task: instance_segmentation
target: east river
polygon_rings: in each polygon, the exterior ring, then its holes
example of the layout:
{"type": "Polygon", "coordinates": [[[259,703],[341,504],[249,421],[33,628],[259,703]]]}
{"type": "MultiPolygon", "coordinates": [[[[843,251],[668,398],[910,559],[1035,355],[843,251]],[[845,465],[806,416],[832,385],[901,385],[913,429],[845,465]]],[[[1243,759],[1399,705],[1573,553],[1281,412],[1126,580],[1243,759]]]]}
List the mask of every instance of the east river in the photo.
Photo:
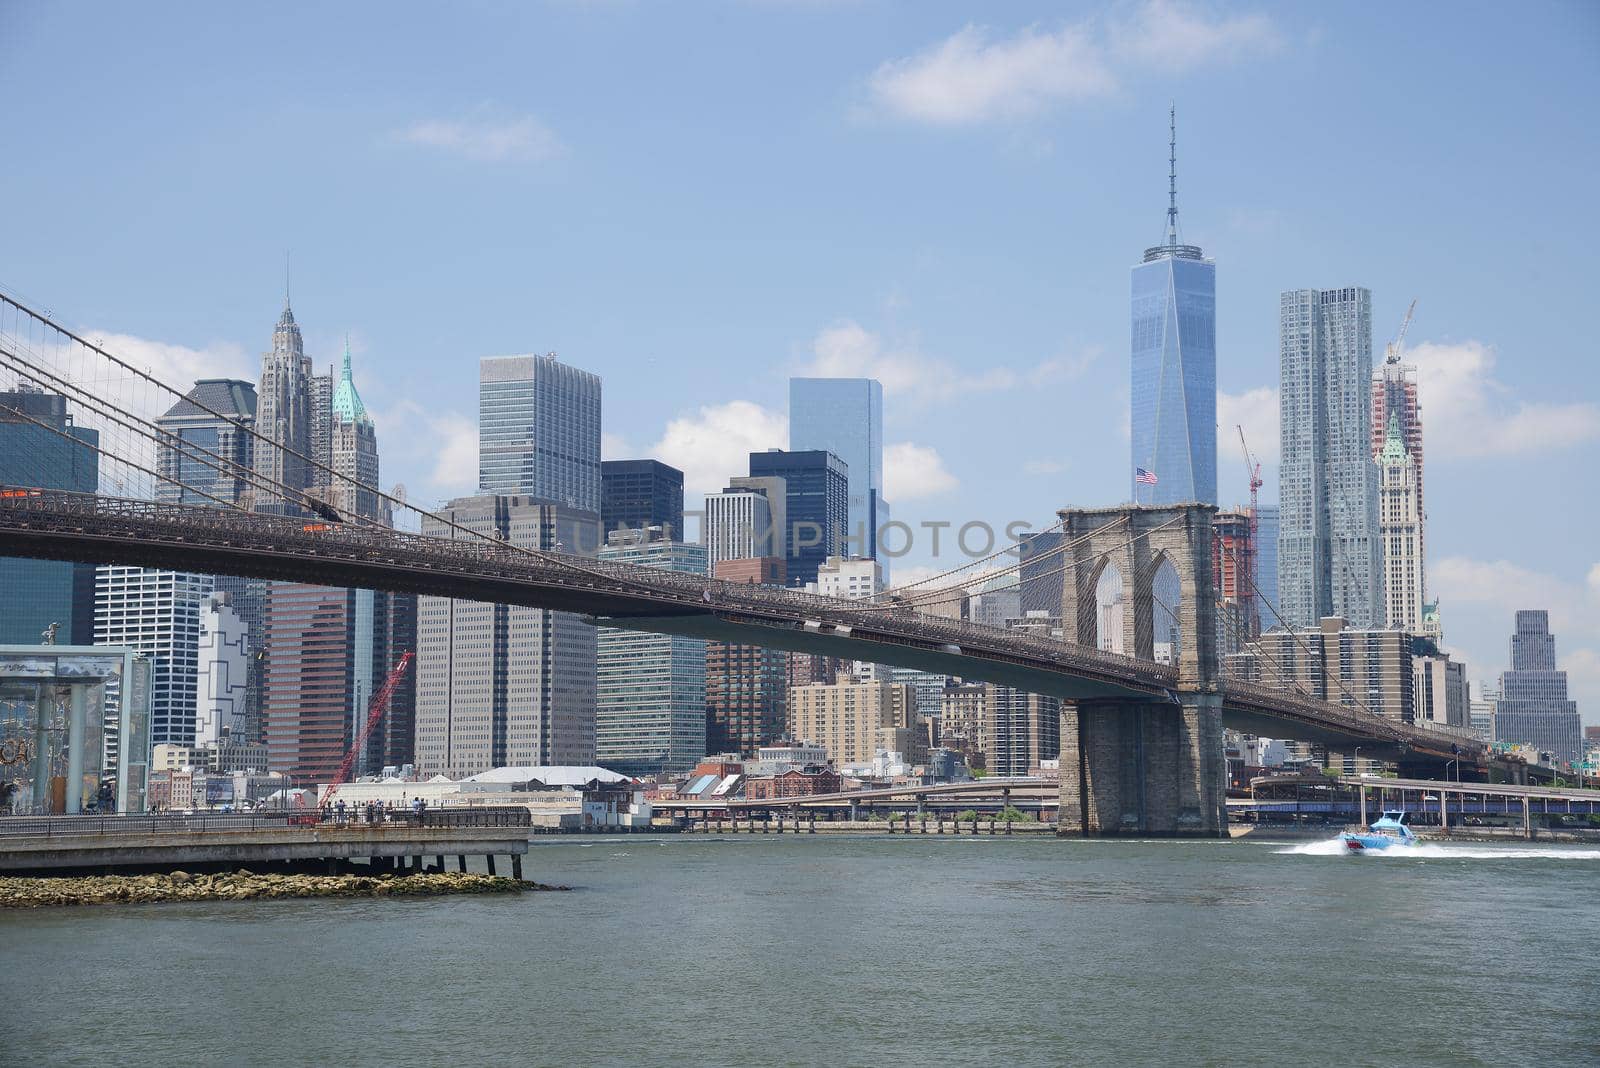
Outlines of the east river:
{"type": "Polygon", "coordinates": [[[1600,1053],[1600,848],[1440,845],[1403,858],[1325,856],[1323,847],[1254,841],[1187,843],[1057,841],[1053,839],[619,836],[535,841],[524,874],[575,891],[496,898],[277,901],[96,907],[0,913],[0,1061],[7,1065],[679,1065],[1450,1064],[1595,1064],[1600,1053]]]}

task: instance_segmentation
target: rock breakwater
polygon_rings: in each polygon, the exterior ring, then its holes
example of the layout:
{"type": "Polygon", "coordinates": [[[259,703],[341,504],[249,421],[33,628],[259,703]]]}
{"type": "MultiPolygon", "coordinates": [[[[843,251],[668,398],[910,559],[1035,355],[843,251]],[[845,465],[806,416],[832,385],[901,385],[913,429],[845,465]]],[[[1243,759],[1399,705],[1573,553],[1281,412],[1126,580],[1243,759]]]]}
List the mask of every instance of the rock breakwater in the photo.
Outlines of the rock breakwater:
{"type": "Polygon", "coordinates": [[[325,897],[386,897],[508,893],[568,889],[561,887],[475,873],[428,873],[355,875],[262,874],[243,870],[220,874],[192,874],[181,871],[157,875],[65,877],[0,877],[0,908],[28,908],[77,905],[325,897]]]}

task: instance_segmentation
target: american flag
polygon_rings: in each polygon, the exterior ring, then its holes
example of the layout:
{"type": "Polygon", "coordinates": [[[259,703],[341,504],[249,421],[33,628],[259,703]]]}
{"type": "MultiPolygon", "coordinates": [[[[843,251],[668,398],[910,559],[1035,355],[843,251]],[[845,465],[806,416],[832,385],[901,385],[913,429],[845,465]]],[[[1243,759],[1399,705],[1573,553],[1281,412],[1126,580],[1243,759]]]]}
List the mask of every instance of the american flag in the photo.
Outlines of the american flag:
{"type": "Polygon", "coordinates": [[[1140,467],[1136,468],[1136,476],[1135,481],[1142,484],[1155,485],[1158,481],[1157,475],[1153,472],[1140,467]]]}

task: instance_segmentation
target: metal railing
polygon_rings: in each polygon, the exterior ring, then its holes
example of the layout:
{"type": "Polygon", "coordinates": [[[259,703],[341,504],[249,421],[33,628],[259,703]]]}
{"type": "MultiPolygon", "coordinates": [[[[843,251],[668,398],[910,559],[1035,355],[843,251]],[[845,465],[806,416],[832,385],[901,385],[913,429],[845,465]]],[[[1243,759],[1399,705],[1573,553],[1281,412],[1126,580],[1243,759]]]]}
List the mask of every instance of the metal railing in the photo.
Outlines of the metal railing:
{"type": "Polygon", "coordinates": [[[531,827],[532,815],[526,807],[510,806],[412,810],[388,809],[377,820],[369,820],[365,806],[354,806],[342,815],[310,809],[261,812],[248,814],[68,815],[0,817],[0,839],[77,837],[123,835],[182,834],[257,831],[353,829],[400,833],[412,830],[493,827],[531,827]]]}

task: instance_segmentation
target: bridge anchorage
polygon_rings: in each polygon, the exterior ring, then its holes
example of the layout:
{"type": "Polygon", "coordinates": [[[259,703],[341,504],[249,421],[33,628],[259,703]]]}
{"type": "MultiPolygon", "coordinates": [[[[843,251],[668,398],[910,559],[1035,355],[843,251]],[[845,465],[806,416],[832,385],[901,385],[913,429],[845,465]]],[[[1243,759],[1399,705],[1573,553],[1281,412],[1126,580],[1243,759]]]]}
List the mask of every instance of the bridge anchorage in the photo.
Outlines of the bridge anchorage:
{"type": "Polygon", "coordinates": [[[1140,659],[1154,659],[1156,608],[1170,608],[1178,627],[1176,684],[1163,698],[1105,697],[1062,702],[1058,834],[1065,836],[1143,836],[1226,837],[1222,696],[1219,691],[1211,551],[1213,505],[1192,504],[1166,507],[1131,506],[1058,512],[1068,550],[1062,562],[1064,640],[1094,646],[1099,632],[1098,586],[1112,567],[1125,583],[1120,637],[1122,650],[1140,659]],[[1155,594],[1156,579],[1166,564],[1177,578],[1180,603],[1167,607],[1155,594]]]}

